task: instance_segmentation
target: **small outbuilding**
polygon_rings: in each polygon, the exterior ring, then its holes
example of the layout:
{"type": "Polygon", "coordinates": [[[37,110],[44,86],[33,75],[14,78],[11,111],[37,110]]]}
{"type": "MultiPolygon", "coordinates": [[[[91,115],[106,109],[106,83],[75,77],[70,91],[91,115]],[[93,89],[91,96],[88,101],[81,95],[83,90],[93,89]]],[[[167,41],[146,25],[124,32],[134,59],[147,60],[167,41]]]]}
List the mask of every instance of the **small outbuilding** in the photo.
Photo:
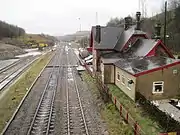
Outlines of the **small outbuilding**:
{"type": "Polygon", "coordinates": [[[171,58],[163,57],[151,56],[153,57],[140,58],[142,57],[135,58],[121,59],[114,63],[115,69],[115,85],[116,85],[126,94],[133,100],[136,100],[136,94],[137,92],[143,95],[146,99],[151,100],[156,100],[173,98],[180,94],[180,60],[173,59],[171,58]]]}

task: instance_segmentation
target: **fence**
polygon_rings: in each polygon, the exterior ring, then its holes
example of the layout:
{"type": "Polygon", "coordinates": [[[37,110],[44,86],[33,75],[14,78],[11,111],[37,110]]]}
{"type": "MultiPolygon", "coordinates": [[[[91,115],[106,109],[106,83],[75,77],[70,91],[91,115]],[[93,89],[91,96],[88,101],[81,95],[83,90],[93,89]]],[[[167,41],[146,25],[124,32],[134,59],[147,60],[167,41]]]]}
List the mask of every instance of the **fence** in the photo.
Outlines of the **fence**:
{"type": "MultiPolygon", "coordinates": [[[[110,99],[114,104],[119,111],[120,116],[124,118],[124,119],[132,128],[134,132],[134,135],[145,135],[145,132],[143,131],[142,130],[138,123],[136,123],[138,122],[134,120],[128,111],[129,110],[126,110],[122,104],[117,100],[116,96],[115,96],[110,92],[108,87],[106,86],[108,85],[103,84],[101,78],[96,74],[95,73],[96,84],[101,93],[105,96],[102,97],[105,99],[110,99]],[[105,93],[106,95],[103,94],[105,93]]],[[[86,64],[85,67],[87,71],[91,76],[92,77],[93,77],[93,73],[90,70],[86,64]]]]}
{"type": "Polygon", "coordinates": [[[134,132],[134,135],[145,135],[145,132],[142,130],[137,121],[134,120],[126,108],[117,100],[116,96],[115,96],[112,94],[107,86],[108,85],[103,84],[101,80],[101,78],[96,75],[95,74],[96,81],[96,85],[97,83],[98,88],[101,92],[106,93],[106,94],[108,98],[109,99],[111,100],[118,110],[121,117],[123,117],[126,122],[131,126],[134,132]]]}
{"type": "MultiPolygon", "coordinates": [[[[101,93],[102,93],[104,99],[106,100],[110,99],[119,111],[121,117],[123,117],[126,122],[131,126],[134,132],[134,135],[144,135],[146,134],[141,128],[137,121],[134,120],[126,108],[117,100],[116,96],[115,96],[111,93],[109,89],[102,81],[99,75],[97,74],[96,74],[93,76],[93,73],[91,71],[86,64],[85,67],[87,71],[91,76],[91,77],[94,77],[96,80],[96,84],[100,92],[101,93]],[[105,94],[107,95],[104,95],[105,94]]],[[[180,135],[180,132],[170,132],[168,133],[159,133],[159,135],[180,135]]]]}

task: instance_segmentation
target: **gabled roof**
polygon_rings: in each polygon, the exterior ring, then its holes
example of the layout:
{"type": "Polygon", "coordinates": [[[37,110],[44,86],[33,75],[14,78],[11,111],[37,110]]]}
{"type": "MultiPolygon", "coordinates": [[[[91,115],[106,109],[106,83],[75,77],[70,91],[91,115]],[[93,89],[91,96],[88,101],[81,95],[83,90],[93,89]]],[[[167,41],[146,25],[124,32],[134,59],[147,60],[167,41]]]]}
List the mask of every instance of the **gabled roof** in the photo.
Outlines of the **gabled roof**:
{"type": "Polygon", "coordinates": [[[129,58],[122,58],[118,60],[120,61],[115,62],[114,65],[131,74],[137,77],[138,76],[155,71],[159,70],[163,68],[173,66],[177,64],[180,64],[180,60],[164,57],[161,57],[153,56],[151,57],[142,58],[144,57],[129,58]]]}
{"type": "MultiPolygon", "coordinates": [[[[172,52],[169,52],[168,48],[165,46],[164,45],[161,40],[149,39],[138,39],[132,46],[130,49],[125,52],[127,55],[127,56],[138,57],[145,56],[143,57],[147,56],[151,56],[153,55],[150,55],[152,50],[153,52],[155,48],[156,49],[157,46],[161,46],[162,48],[170,58],[174,58],[174,56],[170,53],[172,52]]],[[[156,54],[154,53],[153,53],[154,55],[156,54]]]]}
{"type": "Polygon", "coordinates": [[[126,53],[129,55],[135,56],[139,57],[138,56],[142,57],[140,56],[145,56],[155,47],[158,42],[158,41],[151,39],[138,39],[133,45],[126,53]]]}
{"type": "Polygon", "coordinates": [[[137,30],[135,30],[136,25],[131,26],[129,29],[123,31],[119,39],[118,40],[118,41],[114,49],[117,51],[121,51],[126,43],[128,42],[130,38],[134,35],[146,35],[143,31],[137,30]]]}
{"type": "Polygon", "coordinates": [[[122,54],[121,53],[112,51],[113,52],[106,53],[101,55],[101,59],[104,65],[105,64],[112,64],[117,61],[118,61],[121,56],[122,58],[122,54]]]}
{"type": "MultiPolygon", "coordinates": [[[[120,36],[124,30],[124,28],[122,27],[107,27],[101,26],[101,41],[99,45],[95,44],[94,43],[94,48],[97,49],[114,49],[115,46],[120,36]]],[[[94,25],[92,28],[93,38],[95,41],[96,33],[96,28],[94,25]]]]}

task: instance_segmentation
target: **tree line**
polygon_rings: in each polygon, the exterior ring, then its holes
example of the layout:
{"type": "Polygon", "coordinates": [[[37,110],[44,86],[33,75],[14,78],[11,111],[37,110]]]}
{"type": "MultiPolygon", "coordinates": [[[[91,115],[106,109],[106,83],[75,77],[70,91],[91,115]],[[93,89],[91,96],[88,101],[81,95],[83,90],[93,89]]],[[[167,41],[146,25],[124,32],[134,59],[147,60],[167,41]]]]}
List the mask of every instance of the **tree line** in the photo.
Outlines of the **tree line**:
{"type": "Polygon", "coordinates": [[[15,38],[21,36],[23,36],[25,34],[25,30],[24,29],[14,25],[6,23],[7,22],[0,21],[0,38],[7,37],[11,38],[15,38]]]}
{"type": "MultiPolygon", "coordinates": [[[[175,53],[179,53],[180,51],[180,13],[180,0],[168,0],[168,7],[166,23],[167,22],[166,32],[167,30],[166,46],[170,49],[175,53]]],[[[164,7],[165,3],[163,2],[162,4],[161,13],[149,18],[142,18],[141,21],[141,27],[142,31],[146,32],[148,36],[149,37],[153,37],[155,33],[154,27],[157,22],[160,22],[162,27],[161,30],[161,39],[164,40],[163,37],[164,31],[165,13],[165,9],[164,7]]],[[[117,18],[111,18],[107,24],[107,26],[114,26],[119,27],[123,26],[124,22],[124,18],[119,18],[115,17],[117,18]]],[[[132,17],[133,21],[133,23],[136,22],[135,17],[132,17]]]]}

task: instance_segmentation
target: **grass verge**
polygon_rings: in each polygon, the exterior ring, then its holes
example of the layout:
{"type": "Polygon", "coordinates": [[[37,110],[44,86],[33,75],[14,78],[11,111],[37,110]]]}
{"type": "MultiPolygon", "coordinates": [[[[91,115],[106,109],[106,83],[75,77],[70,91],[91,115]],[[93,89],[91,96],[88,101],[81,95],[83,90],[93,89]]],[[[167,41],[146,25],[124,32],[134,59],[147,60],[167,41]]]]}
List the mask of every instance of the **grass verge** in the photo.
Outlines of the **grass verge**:
{"type": "Polygon", "coordinates": [[[32,64],[32,66],[19,78],[17,82],[10,87],[5,95],[5,96],[2,97],[0,101],[0,131],[1,133],[3,129],[7,122],[11,117],[14,112],[22,99],[26,93],[27,92],[27,88],[29,88],[35,79],[43,68],[49,61],[51,57],[51,54],[49,53],[47,54],[42,56],[32,64]]]}
{"type": "Polygon", "coordinates": [[[126,95],[116,86],[111,84],[108,85],[110,90],[112,94],[116,96],[118,101],[126,108],[134,119],[138,122],[141,127],[143,131],[149,135],[156,135],[160,132],[162,131],[162,127],[147,114],[149,113],[146,113],[144,109],[140,107],[136,107],[136,105],[134,101],[133,101],[126,95]]]}
{"type": "MultiPolygon", "coordinates": [[[[101,116],[102,118],[106,123],[108,130],[109,134],[112,135],[133,135],[133,132],[131,127],[125,123],[123,119],[120,117],[119,113],[116,109],[114,105],[112,103],[108,103],[104,104],[102,103],[99,109],[100,109],[101,116]]],[[[89,89],[90,89],[92,93],[94,98],[99,99],[101,98],[101,96],[99,92],[97,86],[96,88],[95,80],[86,72],[82,72],[82,76],[83,80],[85,80],[87,84],[89,89]]],[[[102,102],[101,100],[100,102],[102,102]]]]}

